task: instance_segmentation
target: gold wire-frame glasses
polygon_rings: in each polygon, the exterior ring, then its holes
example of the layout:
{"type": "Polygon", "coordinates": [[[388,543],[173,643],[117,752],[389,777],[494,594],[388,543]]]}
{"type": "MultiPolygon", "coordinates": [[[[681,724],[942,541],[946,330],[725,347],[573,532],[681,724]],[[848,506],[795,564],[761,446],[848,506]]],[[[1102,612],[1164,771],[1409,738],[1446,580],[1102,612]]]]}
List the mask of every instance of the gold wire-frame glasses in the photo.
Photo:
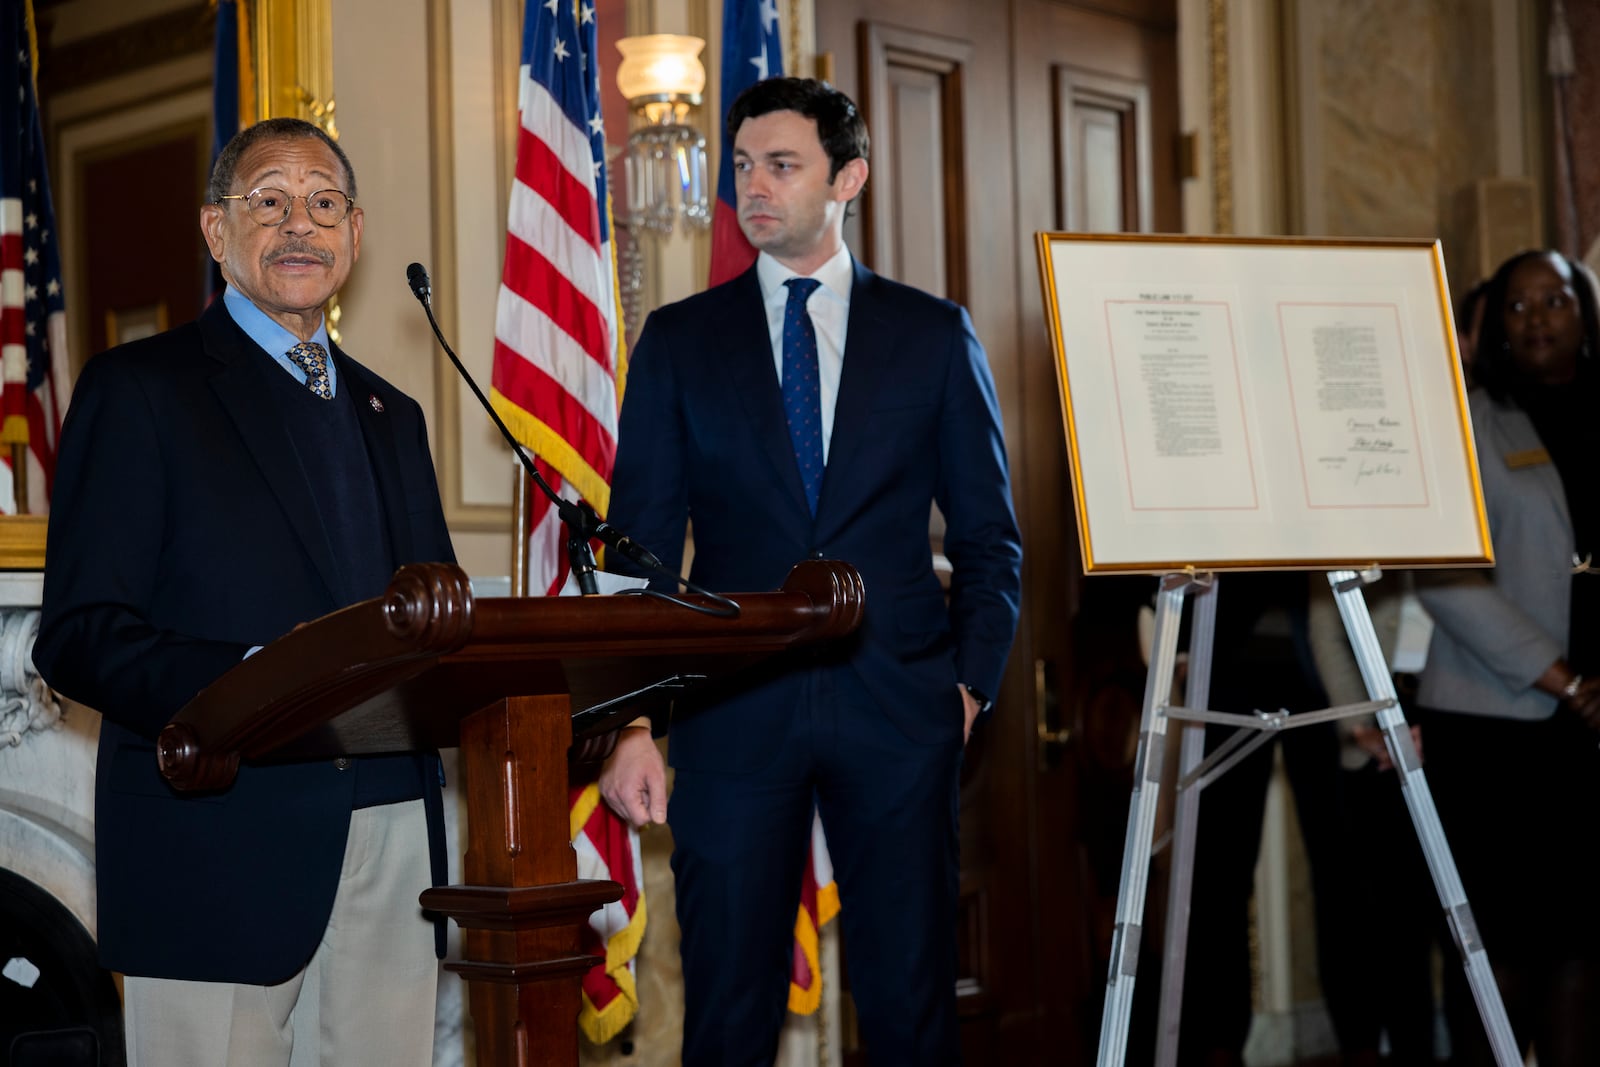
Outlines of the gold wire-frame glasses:
{"type": "Polygon", "coordinates": [[[244,200],[249,218],[263,226],[278,226],[288,218],[295,200],[304,201],[308,215],[315,224],[324,228],[334,228],[348,216],[354,205],[354,199],[340,189],[319,190],[303,196],[294,196],[281,189],[266,187],[256,189],[246,194],[226,194],[219,197],[219,201],[244,200]]]}

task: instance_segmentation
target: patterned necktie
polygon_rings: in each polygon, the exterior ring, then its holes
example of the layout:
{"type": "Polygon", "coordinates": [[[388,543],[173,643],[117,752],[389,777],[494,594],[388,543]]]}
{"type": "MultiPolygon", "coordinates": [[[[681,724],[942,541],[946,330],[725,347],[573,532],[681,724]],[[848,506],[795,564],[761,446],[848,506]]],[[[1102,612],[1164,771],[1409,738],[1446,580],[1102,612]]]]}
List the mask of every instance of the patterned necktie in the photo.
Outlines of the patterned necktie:
{"type": "Polygon", "coordinates": [[[806,308],[807,299],[820,283],[811,278],[792,278],[785,282],[789,290],[785,311],[782,338],[782,397],[790,436],[811,513],[815,515],[824,466],[821,427],[821,413],[817,339],[811,318],[806,308]]]}
{"type": "Polygon", "coordinates": [[[315,396],[330,401],[333,397],[327,366],[327,353],[320,344],[313,342],[303,342],[296,345],[288,351],[287,357],[306,373],[305,385],[315,396]]]}

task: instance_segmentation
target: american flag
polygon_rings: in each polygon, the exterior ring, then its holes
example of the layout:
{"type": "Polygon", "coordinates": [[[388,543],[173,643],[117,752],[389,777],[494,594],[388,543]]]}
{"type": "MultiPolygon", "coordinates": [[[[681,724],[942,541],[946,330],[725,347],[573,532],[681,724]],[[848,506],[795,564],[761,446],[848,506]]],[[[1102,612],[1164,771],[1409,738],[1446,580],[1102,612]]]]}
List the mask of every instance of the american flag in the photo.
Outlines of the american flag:
{"type": "Polygon", "coordinates": [[[582,981],[582,1002],[578,1022],[581,1032],[594,1044],[603,1044],[619,1034],[635,1016],[639,1002],[634,963],[648,921],[643,886],[640,834],[602,802],[596,783],[569,786],[571,836],[580,879],[617,881],[623,888],[622,898],[595,911],[581,934],[580,946],[585,953],[605,957],[605,963],[591,968],[582,981]]]}
{"type": "MultiPolygon", "coordinates": [[[[779,18],[776,0],[724,0],[720,100],[724,115],[740,93],[754,82],[783,74],[779,18]]],[[[715,286],[738,276],[753,264],[757,253],[744,237],[737,221],[731,138],[722,137],[716,205],[713,212],[710,285],[715,286]]]]}
{"type": "MultiPolygon", "coordinates": [[[[598,39],[592,0],[530,0],[525,13],[520,88],[520,124],[497,317],[491,402],[518,439],[538,455],[541,472],[565,497],[586,499],[602,517],[606,514],[625,361],[621,347],[599,89],[598,39]]],[[[565,579],[564,537],[554,508],[536,493],[533,498],[528,589],[535,593],[555,594],[565,579]]]]}
{"type": "MultiPolygon", "coordinates": [[[[0,21],[0,298],[0,443],[28,445],[28,511],[44,513],[55,469],[55,452],[60,423],[59,403],[64,405],[67,355],[63,293],[55,224],[35,85],[36,51],[31,0],[7,5],[0,21]]],[[[0,509],[15,507],[13,492],[0,493],[0,509]]]]}
{"type": "Polygon", "coordinates": [[[802,892],[795,925],[791,959],[788,1011],[801,1015],[814,1014],[822,1004],[822,971],[820,963],[820,930],[837,915],[840,909],[839,893],[819,816],[814,812],[807,864],[802,876],[802,892]]]}
{"type": "MultiPolygon", "coordinates": [[[[600,94],[597,28],[593,0],[530,0],[525,10],[519,93],[520,122],[497,317],[490,401],[519,441],[535,453],[542,476],[566,497],[587,500],[602,517],[607,511],[625,359],[621,348],[600,94]]],[[[583,950],[606,958],[584,978],[579,1028],[595,1044],[611,1039],[632,1019],[638,1005],[633,962],[646,922],[638,834],[600,801],[595,785],[578,783],[569,790],[572,836],[580,878],[613,879],[624,885],[623,900],[595,912],[583,934],[583,950]]],[[[536,492],[530,510],[528,590],[537,595],[556,595],[566,578],[565,535],[554,507],[536,492]]]]}

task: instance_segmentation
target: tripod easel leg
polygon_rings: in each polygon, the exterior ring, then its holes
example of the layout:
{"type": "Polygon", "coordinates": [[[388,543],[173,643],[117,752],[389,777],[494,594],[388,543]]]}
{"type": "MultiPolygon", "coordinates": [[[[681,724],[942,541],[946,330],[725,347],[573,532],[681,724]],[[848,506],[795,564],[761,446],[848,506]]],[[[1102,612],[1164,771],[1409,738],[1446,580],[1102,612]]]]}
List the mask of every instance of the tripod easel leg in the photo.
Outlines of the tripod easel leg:
{"type": "Polygon", "coordinates": [[[1355,571],[1330,571],[1328,576],[1370,698],[1394,702],[1376,715],[1401,782],[1403,795],[1459,953],[1498,1067],[1519,1067],[1523,1063],[1498,989],[1421,766],[1421,761],[1397,698],[1361,591],[1362,581],[1355,571]]]}
{"type": "Polygon", "coordinates": [[[1158,597],[1154,638],[1146,684],[1118,898],[1097,1063],[1101,1067],[1119,1067],[1124,1063],[1142,929],[1142,922],[1167,728],[1165,707],[1175,671],[1177,646],[1184,595],[1193,587],[1193,579],[1183,574],[1164,577],[1158,597]]]}
{"type": "MultiPolygon", "coordinates": [[[[1180,766],[1172,838],[1167,912],[1155,1063],[1159,1067],[1172,1067],[1176,1063],[1184,981],[1201,783],[1185,784],[1204,759],[1205,725],[1196,722],[1181,724],[1180,766]]],[[[1211,587],[1195,595],[1185,696],[1186,708],[1208,708],[1219,576],[1213,578],[1211,587]]]]}

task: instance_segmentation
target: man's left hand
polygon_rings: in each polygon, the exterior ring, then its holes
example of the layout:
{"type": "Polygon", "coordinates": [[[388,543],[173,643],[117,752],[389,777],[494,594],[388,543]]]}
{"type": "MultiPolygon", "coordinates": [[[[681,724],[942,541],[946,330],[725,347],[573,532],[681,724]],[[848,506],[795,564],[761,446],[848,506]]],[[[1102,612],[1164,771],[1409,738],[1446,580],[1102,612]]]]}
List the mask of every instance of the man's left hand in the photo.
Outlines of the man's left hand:
{"type": "Polygon", "coordinates": [[[958,684],[958,689],[962,697],[964,713],[964,724],[963,745],[969,740],[974,722],[980,711],[979,703],[964,686],[958,684]]]}

